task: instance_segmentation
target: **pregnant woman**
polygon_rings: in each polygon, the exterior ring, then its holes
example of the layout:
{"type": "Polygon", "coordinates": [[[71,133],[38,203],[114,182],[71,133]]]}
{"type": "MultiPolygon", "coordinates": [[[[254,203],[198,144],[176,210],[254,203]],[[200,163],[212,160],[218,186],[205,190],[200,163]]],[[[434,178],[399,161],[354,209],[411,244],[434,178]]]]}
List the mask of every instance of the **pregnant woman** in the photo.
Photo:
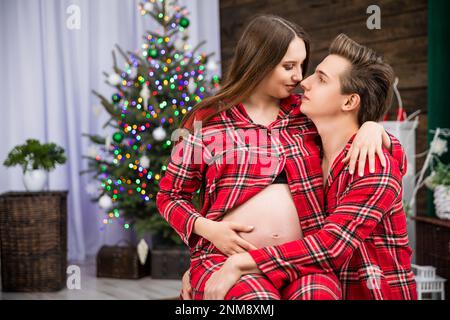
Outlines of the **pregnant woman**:
{"type": "MultiPolygon", "coordinates": [[[[165,175],[161,181],[156,203],[161,214],[177,232],[191,250],[190,279],[193,299],[203,299],[205,284],[211,274],[218,270],[229,256],[257,248],[289,242],[319,231],[325,220],[320,150],[317,143],[318,133],[312,122],[300,112],[300,97],[292,93],[305,75],[309,59],[309,42],[307,36],[299,26],[275,16],[262,16],[251,21],[239,40],[225,83],[218,94],[199,103],[183,121],[182,127],[188,129],[182,140],[175,144],[165,175]],[[192,202],[192,196],[200,187],[202,191],[202,207],[199,213],[192,202]]],[[[340,299],[340,284],[334,273],[311,275],[293,282],[281,290],[274,287],[265,275],[259,274],[245,275],[228,293],[225,299],[340,299]]],[[[362,125],[355,138],[350,155],[350,171],[354,170],[358,156],[358,173],[362,174],[367,155],[370,170],[374,170],[375,154],[383,161],[382,142],[389,150],[392,142],[382,127],[374,122],[368,122],[362,125]]],[[[393,139],[393,151],[401,146],[393,139]]]]}

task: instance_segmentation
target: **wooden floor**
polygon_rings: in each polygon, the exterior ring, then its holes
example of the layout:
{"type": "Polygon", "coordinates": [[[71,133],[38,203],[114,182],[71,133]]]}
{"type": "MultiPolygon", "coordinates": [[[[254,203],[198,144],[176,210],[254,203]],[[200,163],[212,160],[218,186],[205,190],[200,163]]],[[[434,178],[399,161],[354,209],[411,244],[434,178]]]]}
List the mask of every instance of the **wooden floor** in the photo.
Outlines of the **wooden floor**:
{"type": "Polygon", "coordinates": [[[136,280],[128,280],[104,278],[96,278],[96,268],[94,259],[89,259],[87,263],[83,264],[75,264],[79,266],[81,271],[81,289],[66,289],[56,292],[43,292],[29,293],[7,292],[0,292],[0,300],[14,300],[18,299],[39,300],[41,299],[52,300],[56,299],[61,300],[148,300],[171,299],[178,297],[181,287],[181,281],[177,280],[167,280],[153,279],[150,277],[146,277],[136,280]]]}

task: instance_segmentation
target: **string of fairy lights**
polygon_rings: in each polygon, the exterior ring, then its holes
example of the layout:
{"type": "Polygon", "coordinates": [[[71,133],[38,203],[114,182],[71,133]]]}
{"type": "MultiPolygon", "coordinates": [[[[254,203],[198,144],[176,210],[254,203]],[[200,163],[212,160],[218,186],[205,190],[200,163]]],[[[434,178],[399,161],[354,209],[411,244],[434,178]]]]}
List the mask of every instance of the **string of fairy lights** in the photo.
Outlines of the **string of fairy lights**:
{"type": "MultiPolygon", "coordinates": [[[[110,224],[122,217],[114,203],[126,197],[138,197],[145,202],[152,201],[156,195],[151,189],[156,190],[162,173],[168,168],[163,164],[158,170],[150,168],[150,162],[147,156],[154,149],[151,143],[145,142],[145,135],[151,134],[155,143],[160,143],[163,149],[171,148],[171,139],[166,139],[167,135],[163,127],[179,123],[181,118],[208,94],[219,87],[219,78],[216,74],[212,78],[212,87],[206,84],[206,73],[215,68],[206,66],[206,54],[194,54],[189,50],[190,46],[175,36],[178,31],[183,32],[189,25],[188,12],[180,7],[173,5],[160,12],[154,13],[156,1],[164,4],[164,0],[149,0],[138,7],[142,15],[149,14],[165,23],[165,35],[146,34],[146,41],[140,48],[141,59],[132,54],[121,75],[110,76],[110,83],[117,84],[120,90],[112,95],[112,102],[120,108],[120,117],[116,120],[120,130],[111,135],[115,144],[107,142],[106,149],[113,154],[112,166],[128,166],[128,172],[116,178],[108,170],[108,166],[99,154],[95,158],[103,172],[101,187],[104,194],[99,200],[99,205],[107,211],[107,215],[103,220],[104,225],[110,224]],[[142,67],[141,58],[148,63],[145,74],[137,74],[136,70],[142,67]],[[129,97],[127,93],[142,87],[138,98],[129,97]],[[130,124],[130,119],[136,119],[139,114],[144,121],[130,124]],[[168,49],[171,44],[176,49],[173,53],[168,49]],[[156,129],[153,123],[157,123],[156,129]]],[[[124,229],[130,228],[130,224],[122,220],[124,229]]]]}

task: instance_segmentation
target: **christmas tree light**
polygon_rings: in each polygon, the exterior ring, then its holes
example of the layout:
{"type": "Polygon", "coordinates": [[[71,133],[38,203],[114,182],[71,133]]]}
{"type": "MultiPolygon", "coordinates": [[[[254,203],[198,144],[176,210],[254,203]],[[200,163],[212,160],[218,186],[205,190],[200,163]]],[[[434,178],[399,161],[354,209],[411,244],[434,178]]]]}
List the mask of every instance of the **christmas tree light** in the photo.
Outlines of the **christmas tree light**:
{"type": "Polygon", "coordinates": [[[159,214],[155,205],[156,195],[159,190],[159,182],[167,168],[172,145],[170,140],[171,132],[179,127],[181,120],[192,107],[219,88],[220,79],[218,75],[210,76],[209,71],[216,69],[210,54],[198,53],[202,43],[191,49],[187,42],[189,38],[186,31],[190,24],[187,9],[178,5],[178,1],[158,0],[149,0],[139,5],[139,10],[143,17],[150,17],[162,27],[162,32],[147,31],[144,37],[144,42],[137,52],[125,52],[117,45],[117,50],[126,62],[122,70],[117,65],[115,51],[113,51],[113,73],[105,74],[107,83],[115,88],[116,92],[108,99],[94,91],[110,118],[105,126],[115,128],[112,136],[87,135],[93,144],[98,147],[96,156],[89,148],[88,163],[89,169],[84,172],[94,173],[93,179],[100,181],[101,189],[95,200],[105,210],[103,222],[106,226],[116,221],[121,223],[124,229],[133,228],[141,234],[147,231],[155,231],[162,232],[164,237],[180,243],[179,238],[159,214]]]}

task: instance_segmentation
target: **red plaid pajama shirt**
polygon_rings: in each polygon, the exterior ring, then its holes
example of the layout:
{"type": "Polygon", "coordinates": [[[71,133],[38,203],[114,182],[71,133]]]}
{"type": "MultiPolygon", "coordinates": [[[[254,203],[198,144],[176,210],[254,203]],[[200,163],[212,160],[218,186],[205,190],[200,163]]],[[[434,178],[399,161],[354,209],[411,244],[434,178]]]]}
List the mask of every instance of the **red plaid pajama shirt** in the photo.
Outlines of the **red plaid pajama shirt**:
{"type": "MultiPolygon", "coordinates": [[[[253,123],[241,104],[220,113],[213,118],[197,132],[202,134],[190,134],[180,142],[175,144],[170,161],[164,176],[160,182],[160,191],[157,196],[156,204],[161,214],[191,249],[191,285],[195,293],[200,297],[207,279],[223,263],[224,255],[220,252],[207,240],[191,232],[195,221],[200,216],[217,221],[221,220],[226,212],[240,205],[269,185],[284,168],[286,172],[291,193],[299,216],[299,220],[304,236],[311,235],[319,231],[325,222],[321,167],[319,149],[316,143],[318,135],[313,123],[300,113],[299,96],[291,96],[281,101],[278,119],[266,127],[253,123]],[[193,194],[199,189],[203,180],[205,184],[204,204],[199,212],[192,203],[193,194]],[[256,145],[251,135],[256,133],[258,137],[256,145]],[[226,145],[231,140],[235,145],[226,145]]],[[[393,138],[393,153],[402,148],[393,138]]]]}
{"type": "Polygon", "coordinates": [[[249,251],[261,271],[269,278],[276,288],[280,288],[306,275],[332,271],[336,273],[341,282],[343,299],[408,300],[417,300],[416,285],[411,267],[411,257],[412,251],[408,245],[406,218],[402,203],[402,178],[406,171],[407,164],[405,156],[395,159],[385,150],[387,165],[383,168],[379,160],[376,160],[375,172],[371,173],[366,169],[363,177],[348,174],[348,166],[341,163],[351,146],[352,138],[334,162],[325,185],[325,210],[327,216],[320,230],[312,235],[308,235],[303,239],[280,245],[249,251]]]}

